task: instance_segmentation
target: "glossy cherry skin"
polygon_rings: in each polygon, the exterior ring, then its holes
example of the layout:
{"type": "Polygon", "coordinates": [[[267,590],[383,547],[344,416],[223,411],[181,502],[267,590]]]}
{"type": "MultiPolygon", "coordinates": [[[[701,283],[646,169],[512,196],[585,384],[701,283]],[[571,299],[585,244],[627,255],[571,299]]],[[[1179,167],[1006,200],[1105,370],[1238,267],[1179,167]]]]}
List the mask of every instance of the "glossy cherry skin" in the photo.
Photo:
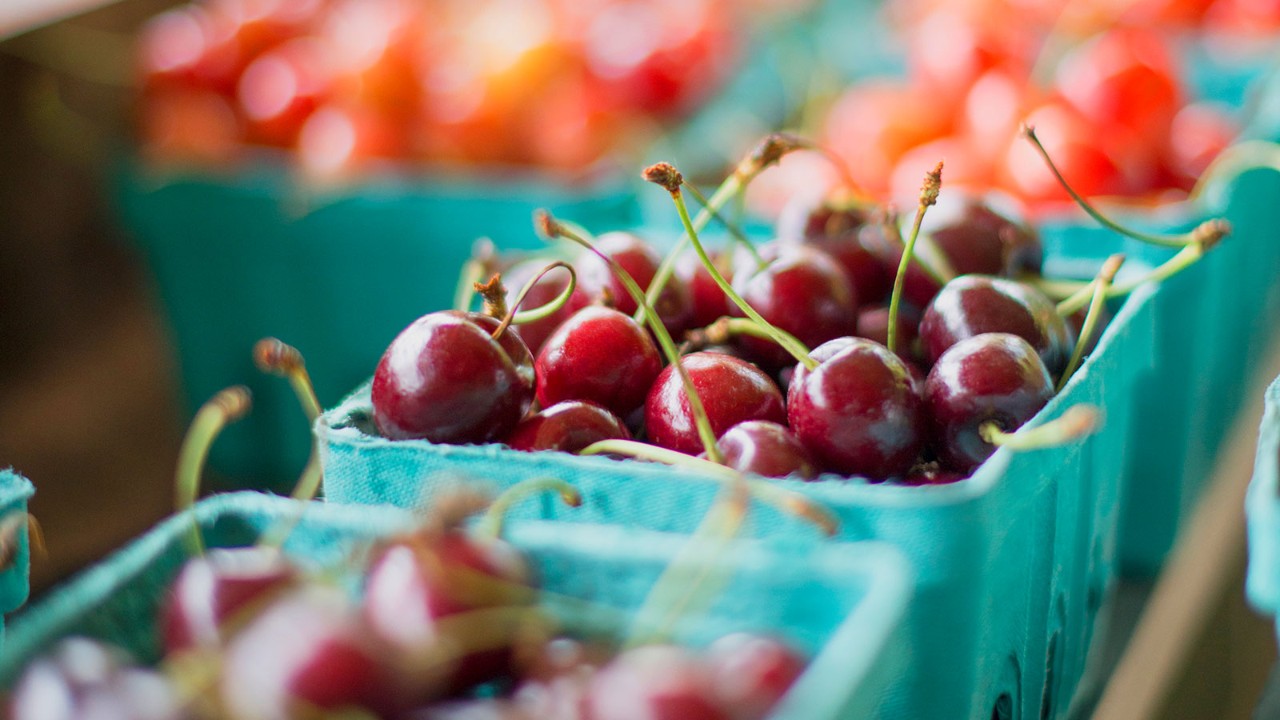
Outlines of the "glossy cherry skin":
{"type": "MultiPolygon", "coordinates": [[[[681,364],[687,371],[706,411],[713,433],[718,437],[739,423],[750,420],[767,420],[782,424],[786,417],[782,396],[773,380],[755,365],[725,354],[710,352],[698,352],[682,357],[681,364]]],[[[653,383],[645,403],[645,426],[650,443],[696,456],[703,448],[680,376],[673,365],[664,369],[653,383]]]]}
{"type": "MultiPolygon", "coordinates": [[[[661,262],[661,257],[651,246],[638,236],[625,232],[611,232],[600,236],[595,243],[597,249],[618,263],[642,290],[647,290],[661,262]]],[[[594,301],[606,289],[616,309],[625,314],[634,316],[638,306],[610,265],[594,253],[584,250],[574,261],[580,288],[594,301]]],[[[673,275],[668,281],[654,304],[654,309],[673,337],[680,337],[685,330],[692,326],[694,305],[690,291],[683,281],[673,275]]]]}
{"type": "MultiPolygon", "coordinates": [[[[790,333],[810,348],[834,338],[852,334],[855,328],[857,293],[842,269],[830,255],[808,245],[775,245],[761,248],[762,255],[769,261],[765,267],[745,271],[740,267],[735,271],[734,290],[769,323],[790,333]]],[[[736,341],[765,367],[778,368],[795,362],[790,353],[773,341],[741,334],[736,341]]],[[[735,306],[731,308],[733,316],[745,317],[745,312],[735,306]]]]}
{"type": "Polygon", "coordinates": [[[1056,310],[1054,303],[1041,293],[1024,283],[986,276],[969,275],[958,277],[949,282],[926,309],[919,325],[920,340],[927,359],[935,363],[944,352],[959,341],[985,333],[1003,332],[1020,336],[1035,348],[1045,366],[1055,375],[1063,370],[1074,345],[1074,335],[1056,310]]]}
{"type": "Polygon", "coordinates": [[[631,720],[638,717],[647,720],[734,720],[714,695],[709,668],[680,646],[650,645],[625,651],[592,678],[583,706],[587,720],[631,720]]]}
{"type": "Polygon", "coordinates": [[[708,649],[706,660],[710,666],[716,694],[723,707],[727,708],[734,720],[763,720],[803,672],[806,665],[805,658],[784,643],[773,638],[745,633],[734,633],[718,639],[708,649]]]}
{"type": "Polygon", "coordinates": [[[780,478],[792,476],[807,480],[815,478],[821,470],[808,451],[789,429],[775,422],[755,420],[738,423],[718,438],[717,445],[723,456],[725,465],[741,472],[780,478]]]}
{"type": "Polygon", "coordinates": [[[598,441],[612,439],[632,439],[631,434],[622,420],[599,405],[586,401],[566,401],[556,404],[522,420],[507,440],[507,444],[515,450],[528,451],[554,450],[564,452],[575,453],[598,441]]]}
{"type": "Polygon", "coordinates": [[[937,215],[926,218],[936,222],[931,224],[928,236],[937,249],[944,254],[957,275],[977,274],[1002,276],[1016,278],[1025,274],[1040,275],[1043,259],[1043,250],[1039,239],[1031,228],[1004,216],[977,197],[964,197],[940,222],[937,215]]]}
{"type": "Polygon", "coordinates": [[[791,429],[823,466],[824,470],[881,480],[905,474],[915,462],[924,445],[925,433],[922,401],[910,370],[902,360],[883,346],[868,340],[850,337],[836,339],[813,350],[810,356],[820,364],[812,371],[801,365],[797,367],[788,391],[787,414],[791,429]]]}
{"type": "Polygon", "coordinates": [[[359,706],[384,717],[406,709],[425,691],[416,685],[426,679],[401,677],[385,659],[388,651],[379,645],[340,589],[312,585],[276,600],[228,643],[221,667],[220,693],[227,710],[241,720],[289,720],[299,705],[326,711],[359,706]]]}
{"type": "Polygon", "coordinates": [[[928,375],[924,389],[933,447],[944,468],[968,475],[996,450],[980,436],[980,426],[993,421],[1004,432],[1014,431],[1035,415],[1053,396],[1054,388],[1048,372],[1034,349],[1020,337],[1005,333],[987,333],[959,341],[941,356],[928,375]]]}
{"type": "Polygon", "coordinates": [[[483,443],[506,437],[533,403],[533,358],[516,332],[504,332],[497,341],[490,335],[500,322],[481,314],[441,311],[420,317],[392,341],[376,368],[372,385],[373,420],[382,435],[392,439],[420,438],[439,443],[483,443]]]}
{"type": "Polygon", "coordinates": [[[893,274],[876,255],[863,246],[859,238],[859,230],[874,216],[868,208],[856,203],[843,203],[830,199],[819,200],[816,204],[802,195],[797,195],[795,200],[786,207],[779,219],[778,227],[779,239],[785,243],[803,242],[827,253],[841,266],[855,291],[860,304],[879,302],[886,298],[891,291],[893,274]]]}
{"type": "MultiPolygon", "coordinates": [[[[877,220],[862,227],[859,232],[859,238],[865,248],[878,258],[886,273],[886,281],[892,289],[904,249],[902,242],[894,235],[887,234],[883,224],[877,220]]],[[[902,296],[907,301],[919,307],[925,307],[941,288],[941,284],[926,271],[918,260],[913,259],[908,265],[903,284],[902,296]]]]}
{"type": "Polygon", "coordinates": [[[98,641],[80,637],[72,637],[60,641],[51,651],[28,664],[14,686],[8,699],[6,719],[15,720],[184,720],[189,716],[184,710],[176,688],[164,675],[153,670],[131,666],[123,653],[98,641]]]}
{"type": "Polygon", "coordinates": [[[217,647],[223,642],[226,624],[245,621],[244,613],[252,613],[254,606],[265,602],[273,595],[297,583],[299,576],[297,569],[276,550],[269,548],[245,547],[230,549],[213,549],[186,562],[171,586],[161,611],[161,627],[166,652],[172,653],[198,646],[217,647]]]}
{"type": "MultiPolygon", "coordinates": [[[[693,312],[689,327],[696,328],[706,327],[721,317],[729,315],[729,302],[724,292],[714,280],[697,254],[693,252],[685,252],[678,257],[675,266],[675,274],[689,289],[692,298],[693,312]]],[[[724,278],[731,281],[732,273],[729,263],[724,261],[726,256],[722,253],[713,252],[709,255],[724,278]]]]}
{"type": "Polygon", "coordinates": [[[591,306],[580,311],[567,320],[548,338],[538,356],[536,364],[536,396],[541,405],[547,407],[569,400],[583,400],[595,402],[620,417],[625,417],[643,404],[650,386],[661,370],[660,356],[651,335],[629,316],[619,311],[601,306],[591,306]]]}
{"type": "MultiPolygon", "coordinates": [[[[590,297],[579,285],[561,308],[546,317],[517,325],[516,329],[535,358],[548,337],[567,319],[590,304],[590,297]]],[[[554,300],[567,287],[568,275],[564,269],[556,269],[547,274],[530,289],[520,309],[525,310],[542,306],[554,300]]],[[[503,274],[502,279],[507,290],[506,299],[509,305],[513,303],[524,285],[542,272],[548,263],[540,260],[527,260],[515,264],[503,274]]]]}

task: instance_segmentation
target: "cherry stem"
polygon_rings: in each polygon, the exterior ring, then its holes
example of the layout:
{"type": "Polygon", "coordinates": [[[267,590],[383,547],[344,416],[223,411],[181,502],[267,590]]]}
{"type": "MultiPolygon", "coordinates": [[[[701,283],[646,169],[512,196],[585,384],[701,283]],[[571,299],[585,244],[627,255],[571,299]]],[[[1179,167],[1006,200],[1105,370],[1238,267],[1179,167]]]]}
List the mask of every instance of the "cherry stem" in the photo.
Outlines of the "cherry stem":
{"type": "Polygon", "coordinates": [[[1070,359],[1059,380],[1054,392],[1061,392],[1082,362],[1085,349],[1095,334],[1106,300],[1107,292],[1125,259],[1124,254],[1116,254],[1109,257],[1102,266],[1093,282],[1093,292],[1091,301],[1070,359]]]}
{"type": "MultiPolygon", "coordinates": [[[[1108,298],[1128,295],[1138,287],[1148,282],[1160,282],[1173,276],[1198,262],[1205,254],[1230,233],[1230,225],[1225,220],[1213,219],[1204,222],[1189,234],[1194,240],[1189,244],[1184,246],[1170,259],[1140,277],[1112,285],[1107,292],[1108,298]]],[[[1080,285],[1077,290],[1057,305],[1057,313],[1064,317],[1068,316],[1087,306],[1092,296],[1092,281],[1080,285]]],[[[1056,283],[1054,289],[1060,289],[1056,283]]]]}
{"type": "Polygon", "coordinates": [[[668,163],[658,163],[646,169],[644,175],[646,180],[662,186],[669,192],[686,231],[686,235],[713,280],[731,301],[769,334],[769,339],[778,344],[809,370],[815,369],[819,364],[810,357],[808,350],[790,334],[780,332],[741,297],[715,266],[698,237],[689,215],[681,190],[684,178],[675,167],[668,163]]]}
{"type": "Polygon", "coordinates": [[[15,510],[0,518],[0,571],[11,569],[16,564],[21,537],[20,532],[27,528],[31,546],[42,555],[46,554],[46,549],[40,525],[33,515],[23,510],[15,510]]]}
{"type": "Polygon", "coordinates": [[[582,246],[607,263],[643,313],[652,334],[656,339],[663,353],[679,375],[689,403],[689,408],[705,452],[714,462],[721,462],[723,457],[716,443],[716,438],[700,396],[687,370],[680,361],[680,354],[668,331],[649,303],[644,293],[628,272],[614,259],[601,251],[588,239],[554,218],[545,210],[535,211],[535,223],[544,236],[565,238],[582,246]]]}
{"type": "Polygon", "coordinates": [[[253,350],[254,363],[262,372],[287,378],[304,412],[309,424],[314,423],[323,411],[305,364],[302,354],[294,347],[274,338],[264,338],[256,343],[253,350]]]}
{"type": "MultiPolygon", "coordinates": [[[[578,452],[582,455],[613,454],[670,465],[679,468],[704,473],[721,482],[731,482],[743,477],[742,473],[719,463],[641,442],[632,440],[612,439],[597,441],[578,452]]],[[[814,524],[827,536],[835,536],[839,530],[839,521],[830,511],[800,494],[763,480],[747,478],[746,482],[753,496],[787,514],[800,517],[814,524]]]]}
{"type": "Polygon", "coordinates": [[[919,235],[923,219],[929,207],[936,204],[940,190],[943,162],[939,161],[933,170],[928,172],[922,185],[918,203],[910,234],[904,246],[897,271],[890,299],[886,346],[892,352],[897,352],[898,318],[906,274],[914,253],[915,244],[919,235]]]}
{"type": "Polygon", "coordinates": [[[1077,405],[1068,409],[1059,417],[1031,429],[1019,430],[1010,433],[1004,431],[994,422],[986,422],[978,429],[982,439],[991,444],[1017,451],[1034,450],[1063,445],[1090,434],[1096,430],[1100,424],[1101,418],[1100,412],[1096,407],[1085,405],[1077,405]]]}
{"type": "Polygon", "coordinates": [[[1108,218],[1075,191],[1062,174],[1037,136],[1033,127],[1029,125],[1022,125],[1022,133],[1032,144],[1060,184],[1074,201],[1092,218],[1103,226],[1115,232],[1138,241],[1165,247],[1182,247],[1195,241],[1195,231],[1186,234],[1172,235],[1159,235],[1125,227],[1108,218]]]}
{"type": "MultiPolygon", "coordinates": [[[[192,510],[199,492],[203,471],[211,446],[224,427],[246,415],[251,407],[251,393],[245,386],[234,386],[220,391],[202,405],[196,413],[180,447],[175,475],[176,507],[179,512],[192,510]]],[[[192,526],[189,538],[192,554],[203,554],[203,541],[196,515],[191,512],[192,526]]]]}
{"type": "MultiPolygon", "coordinates": [[[[730,234],[737,241],[750,253],[758,268],[763,268],[768,263],[760,254],[754,243],[749,239],[736,222],[730,220],[714,209],[710,207],[709,202],[695,184],[689,183],[684,185],[704,209],[711,213],[713,218],[717,220],[730,234]]],[[[743,196],[739,195],[738,199],[742,200],[743,196]]]]}
{"type": "Polygon", "coordinates": [[[531,479],[517,483],[500,494],[491,504],[480,521],[479,533],[484,536],[495,539],[500,537],[505,517],[511,506],[534,494],[555,491],[565,504],[574,508],[581,506],[582,498],[580,491],[572,485],[560,479],[547,477],[531,479]]]}
{"type": "Polygon", "coordinates": [[[513,309],[517,311],[511,317],[510,323],[518,325],[545,319],[563,308],[568,302],[576,289],[576,271],[569,263],[562,261],[554,261],[546,266],[533,278],[524,285],[517,295],[513,303],[513,309]],[[537,283],[550,272],[558,268],[565,269],[569,274],[569,280],[565,288],[557,296],[547,303],[529,310],[519,310],[527,295],[537,283]]]}
{"type": "Polygon", "coordinates": [[[471,255],[464,264],[459,275],[459,279],[455,292],[453,308],[460,311],[468,311],[471,306],[472,296],[475,292],[474,285],[492,272],[495,264],[496,256],[496,250],[492,241],[488,238],[480,238],[473,244],[471,255]]]}
{"type": "MultiPolygon", "coordinates": [[[[740,195],[761,172],[780,161],[782,157],[793,151],[813,147],[813,142],[785,133],[774,133],[765,137],[747,156],[742,159],[731,174],[722,182],[693,222],[693,226],[700,233],[712,219],[712,213],[719,210],[732,199],[740,195]]],[[[645,295],[650,304],[655,304],[673,273],[676,260],[691,241],[691,235],[687,231],[660,263],[645,295]]],[[[635,317],[638,323],[642,319],[639,309],[635,317]]]]}
{"type": "MultiPolygon", "coordinates": [[[[775,337],[750,318],[723,316],[704,328],[691,330],[686,333],[685,345],[688,352],[712,345],[727,343],[731,337],[738,335],[747,335],[761,339],[773,341],[775,337]]],[[[797,345],[805,347],[801,341],[780,328],[775,328],[778,333],[788,336],[797,345]]]]}

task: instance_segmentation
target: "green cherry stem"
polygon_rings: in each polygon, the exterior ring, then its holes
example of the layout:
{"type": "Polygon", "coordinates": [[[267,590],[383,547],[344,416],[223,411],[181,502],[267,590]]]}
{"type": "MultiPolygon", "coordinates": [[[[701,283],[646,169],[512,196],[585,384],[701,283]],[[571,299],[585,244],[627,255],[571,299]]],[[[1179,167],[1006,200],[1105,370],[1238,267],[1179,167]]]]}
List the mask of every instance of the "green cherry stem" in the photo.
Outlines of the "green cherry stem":
{"type": "Polygon", "coordinates": [[[916,242],[919,235],[923,219],[929,207],[936,204],[940,190],[943,162],[939,161],[933,170],[929,171],[921,188],[918,204],[910,233],[904,246],[891,294],[887,332],[887,348],[892,352],[896,352],[898,318],[905,279],[913,255],[916,242]]]}
{"type": "Polygon", "coordinates": [[[675,167],[668,163],[658,163],[646,169],[643,174],[646,180],[664,187],[670,194],[686,231],[686,235],[711,277],[731,301],[769,333],[771,340],[777,343],[809,370],[815,369],[819,364],[810,357],[808,349],[790,334],[777,332],[777,328],[767,321],[736,292],[712,261],[698,237],[689,215],[681,190],[684,178],[675,167]]]}
{"type": "MultiPolygon", "coordinates": [[[[768,263],[760,254],[754,243],[749,239],[736,222],[730,220],[711,207],[708,200],[694,184],[687,183],[684,185],[705,210],[711,213],[713,218],[717,220],[730,234],[741,245],[750,253],[758,268],[762,268],[768,263]]],[[[739,199],[743,199],[740,194],[739,199]]]]}
{"type": "Polygon", "coordinates": [[[1101,420],[1100,411],[1095,407],[1087,405],[1077,405],[1068,409],[1059,417],[1033,428],[1017,430],[1011,433],[1002,431],[995,422],[988,422],[979,427],[979,433],[985,441],[1000,447],[1006,447],[1015,451],[1028,451],[1063,445],[1090,434],[1099,427],[1101,420]]]}
{"type": "MultiPolygon", "coordinates": [[[[704,328],[691,330],[686,333],[685,346],[689,352],[710,346],[728,343],[731,337],[739,335],[746,335],[774,342],[776,336],[751,319],[727,316],[723,316],[704,328]]],[[[803,346],[801,341],[780,328],[775,328],[778,334],[785,335],[797,344],[803,346]]]]}
{"type": "Polygon", "coordinates": [[[1106,300],[1108,290],[1125,259],[1124,254],[1117,254],[1109,257],[1104,263],[1093,282],[1093,292],[1091,301],[1070,359],[1059,380],[1054,392],[1061,392],[1082,362],[1085,349],[1095,334],[1106,300]]]}
{"type": "Polygon", "coordinates": [[[480,238],[473,244],[471,254],[467,261],[463,264],[455,291],[453,309],[466,312],[470,309],[474,290],[474,285],[492,272],[496,258],[496,250],[492,241],[488,238],[480,238]]]}
{"type": "MultiPolygon", "coordinates": [[[[226,426],[247,414],[251,407],[251,393],[245,386],[234,386],[220,391],[202,405],[196,413],[180,447],[175,475],[175,504],[178,511],[191,512],[199,492],[204,467],[213,442],[226,426]]],[[[189,541],[192,554],[203,554],[203,540],[197,519],[192,511],[192,524],[189,541]]]]}
{"type": "Polygon", "coordinates": [[[264,338],[256,343],[253,350],[254,363],[262,372],[286,378],[294,392],[309,423],[314,423],[321,413],[322,409],[301,353],[294,347],[276,338],[264,338]]]}
{"type": "Polygon", "coordinates": [[[716,443],[716,437],[700,397],[687,370],[680,361],[679,351],[666,328],[631,275],[614,259],[601,251],[588,239],[554,218],[546,210],[537,210],[534,216],[536,226],[543,235],[550,238],[563,238],[580,245],[606,262],[642,311],[646,322],[666,358],[680,376],[689,404],[691,414],[707,456],[717,463],[722,462],[723,457],[716,443]]]}
{"type": "Polygon", "coordinates": [[[513,505],[535,494],[547,492],[556,492],[565,504],[574,508],[581,506],[582,498],[580,491],[568,483],[557,478],[532,478],[518,483],[503,492],[489,505],[480,521],[477,531],[480,535],[495,539],[500,537],[506,514],[513,505]]]}
{"type": "Polygon", "coordinates": [[[1025,124],[1022,128],[1022,134],[1028,139],[1054,175],[1058,182],[1075,202],[1092,218],[1104,227],[1124,236],[1143,242],[1159,246],[1179,248],[1195,242],[1195,232],[1177,235],[1161,235],[1149,233],[1125,227],[1108,218],[1074,190],[1060,171],[1037,136],[1033,127],[1025,124]]]}

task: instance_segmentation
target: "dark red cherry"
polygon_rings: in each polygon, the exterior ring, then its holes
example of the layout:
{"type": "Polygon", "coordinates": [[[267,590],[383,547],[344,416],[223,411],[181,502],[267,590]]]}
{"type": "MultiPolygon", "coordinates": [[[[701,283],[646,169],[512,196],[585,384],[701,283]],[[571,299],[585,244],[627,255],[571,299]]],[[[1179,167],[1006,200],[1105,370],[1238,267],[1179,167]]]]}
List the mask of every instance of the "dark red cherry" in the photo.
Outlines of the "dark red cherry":
{"type": "MultiPolygon", "coordinates": [[[[760,248],[768,265],[745,272],[741,266],[735,271],[734,290],[769,323],[792,334],[806,346],[812,348],[834,338],[853,334],[856,322],[857,294],[843,271],[830,255],[807,245],[773,245],[760,248]]],[[[765,366],[778,369],[795,361],[785,349],[771,341],[742,334],[737,341],[765,366]]],[[[735,316],[744,317],[745,313],[736,306],[730,309],[735,316]]]]}
{"type": "Polygon", "coordinates": [[[810,356],[820,364],[812,372],[802,365],[797,367],[788,391],[787,412],[790,428],[828,471],[880,480],[903,475],[912,467],[924,445],[924,421],[921,401],[916,384],[906,363],[882,345],[865,339],[846,337],[831,341],[813,350],[810,356]]]}
{"type": "MultiPolygon", "coordinates": [[[[922,315],[921,311],[906,303],[899,306],[897,341],[897,355],[910,361],[918,361],[924,357],[919,348],[918,330],[922,315]]],[[[859,310],[857,318],[857,336],[865,338],[887,346],[888,329],[890,313],[887,305],[865,306],[859,310]]]]}
{"type": "Polygon", "coordinates": [[[573,315],[548,338],[537,358],[536,369],[536,394],[541,406],[548,407],[567,400],[584,400],[597,403],[620,417],[625,417],[642,405],[651,385],[661,370],[660,356],[651,336],[629,316],[617,310],[599,306],[590,306],[573,315]]]}
{"type": "Polygon", "coordinates": [[[872,219],[873,213],[861,204],[824,199],[815,202],[803,195],[797,195],[783,211],[778,223],[779,240],[786,243],[803,242],[827,253],[841,266],[856,292],[858,301],[863,304],[879,302],[887,298],[892,288],[894,270],[885,267],[884,263],[864,246],[859,238],[861,228],[872,219]]]}
{"type": "MultiPolygon", "coordinates": [[[[892,288],[904,249],[901,239],[895,234],[887,233],[882,221],[878,218],[862,227],[859,232],[859,238],[863,246],[879,260],[886,273],[886,281],[892,288]]],[[[913,259],[909,264],[904,278],[902,294],[905,300],[919,307],[926,307],[941,288],[941,284],[923,268],[918,259],[913,259]]]]}
{"type": "MultiPolygon", "coordinates": [[[[690,327],[695,329],[705,327],[721,317],[729,315],[729,302],[720,286],[715,282],[697,254],[692,252],[687,252],[679,255],[675,265],[675,275],[689,288],[693,305],[693,314],[690,327]]],[[[724,261],[726,255],[714,252],[710,255],[717,268],[726,279],[732,279],[730,263],[724,261]]]]}
{"type": "Polygon", "coordinates": [[[173,653],[197,646],[216,647],[222,644],[228,623],[244,622],[257,606],[268,600],[273,594],[296,583],[299,578],[298,570],[275,549],[262,547],[246,547],[230,549],[211,549],[205,554],[188,560],[175,578],[161,611],[161,627],[166,653],[173,653]]]}
{"type": "Polygon", "coordinates": [[[514,449],[525,451],[553,450],[574,453],[598,441],[610,439],[631,439],[631,434],[624,423],[615,415],[597,404],[586,401],[567,401],[558,403],[522,420],[507,440],[507,444],[514,449]]]}
{"type": "Polygon", "coordinates": [[[1034,348],[1020,337],[1006,333],[988,333],[961,340],[943,353],[927,377],[924,390],[933,446],[944,468],[966,474],[970,473],[996,450],[980,436],[980,426],[993,421],[1003,432],[1013,432],[1036,414],[1053,396],[1054,388],[1048,372],[1034,348]]]}
{"type": "Polygon", "coordinates": [[[392,341],[376,368],[372,386],[374,421],[381,434],[392,439],[420,438],[439,443],[483,443],[506,437],[532,404],[534,379],[532,356],[516,332],[504,332],[496,341],[491,335],[500,321],[481,314],[441,311],[420,317],[392,341]]]}
{"type": "Polygon", "coordinates": [[[754,420],[738,423],[719,437],[717,444],[723,456],[725,465],[742,472],[780,478],[793,476],[808,480],[816,477],[820,471],[819,467],[803,444],[783,425],[771,421],[754,420]]]}
{"type": "Polygon", "coordinates": [[[15,720],[183,720],[189,716],[183,709],[177,688],[161,673],[131,665],[129,658],[120,650],[84,637],[72,637],[60,641],[49,653],[29,663],[16,683],[8,700],[6,719],[15,720]]]}
{"type": "Polygon", "coordinates": [[[230,716],[242,718],[289,718],[299,706],[327,712],[356,706],[384,717],[405,710],[425,690],[414,686],[420,679],[401,677],[387,660],[388,654],[377,642],[343,592],[333,587],[312,585],[284,596],[272,603],[229,641],[221,663],[220,692],[223,703],[230,716]]]}
{"type": "MultiPolygon", "coordinates": [[[[517,331],[528,347],[532,355],[536,357],[545,341],[561,324],[575,313],[590,304],[590,297],[579,285],[562,308],[546,317],[516,326],[517,331]]],[[[567,287],[568,275],[564,270],[555,270],[543,277],[527,294],[521,309],[530,309],[544,305],[555,299],[567,287]]],[[[507,292],[506,300],[509,304],[514,302],[521,288],[530,280],[542,272],[547,263],[539,260],[526,260],[515,264],[502,276],[507,292]]]]}
{"type": "MultiPolygon", "coordinates": [[[[710,352],[698,352],[682,357],[680,362],[688,373],[706,411],[713,433],[718,437],[737,424],[750,420],[767,420],[783,424],[786,416],[781,394],[772,379],[756,366],[732,356],[710,352]]],[[[656,445],[692,455],[698,454],[703,448],[680,376],[673,365],[664,369],[653,383],[645,403],[645,426],[649,440],[656,445]]]]}
{"type": "Polygon", "coordinates": [[[784,643],[773,638],[745,633],[736,633],[720,638],[710,646],[707,656],[717,697],[735,720],[763,720],[803,672],[806,664],[805,658],[784,643]]]}
{"type": "Polygon", "coordinates": [[[926,309],[919,325],[920,340],[927,359],[934,363],[949,348],[959,341],[979,334],[1000,332],[1017,335],[1033,345],[1050,374],[1058,374],[1064,369],[1073,347],[1074,337],[1050,300],[1043,294],[1026,284],[1002,278],[970,275],[958,277],[949,282],[926,309]]]}
{"type": "Polygon", "coordinates": [[[683,648],[664,645],[650,645],[625,651],[592,678],[584,703],[585,717],[590,720],[632,720],[639,717],[648,720],[734,720],[715,697],[709,668],[683,648]]]}
{"type": "Polygon", "coordinates": [[[1043,250],[1038,237],[1030,227],[1015,221],[999,213],[981,199],[973,196],[967,196],[953,202],[939,201],[941,213],[932,211],[928,217],[928,236],[936,248],[943,253],[957,275],[978,274],[1016,278],[1026,274],[1040,275],[1043,258],[1043,250]]]}
{"type": "MultiPolygon", "coordinates": [[[[641,238],[628,232],[611,232],[600,236],[595,243],[596,249],[617,262],[632,278],[642,290],[647,290],[662,260],[661,256],[641,238]]],[[[574,261],[580,288],[591,298],[596,300],[606,288],[617,310],[634,317],[638,306],[608,263],[594,253],[584,250],[574,261]]],[[[689,289],[683,281],[673,275],[668,281],[654,304],[654,309],[673,337],[680,337],[693,323],[694,302],[689,289]]]]}

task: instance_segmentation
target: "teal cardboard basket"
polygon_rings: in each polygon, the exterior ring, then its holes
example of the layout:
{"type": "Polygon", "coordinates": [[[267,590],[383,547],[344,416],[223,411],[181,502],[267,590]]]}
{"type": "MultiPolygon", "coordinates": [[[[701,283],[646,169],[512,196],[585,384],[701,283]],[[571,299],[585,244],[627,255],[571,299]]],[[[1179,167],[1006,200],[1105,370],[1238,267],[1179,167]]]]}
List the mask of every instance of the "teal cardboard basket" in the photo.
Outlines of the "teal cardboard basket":
{"type": "Polygon", "coordinates": [[[1280,377],[1266,391],[1264,415],[1261,421],[1253,474],[1246,498],[1247,533],[1249,554],[1246,581],[1246,592],[1251,605],[1259,611],[1275,618],[1277,623],[1277,637],[1280,642],[1280,377]]]}
{"type": "MultiPolygon", "coordinates": [[[[892,678],[909,662],[910,650],[900,624],[911,598],[910,571],[900,553],[884,544],[833,542],[801,545],[740,541],[731,546],[721,560],[731,571],[726,584],[705,612],[688,618],[678,629],[679,640],[698,647],[734,630],[780,635],[812,658],[806,671],[770,717],[776,720],[855,720],[872,716],[892,678]],[[804,553],[806,563],[793,562],[795,553],[804,553]]],[[[26,662],[60,638],[76,633],[120,644],[144,662],[155,662],[159,654],[155,616],[164,591],[187,556],[184,543],[194,515],[211,547],[246,545],[298,507],[293,501],[255,493],[233,493],[202,501],[191,514],[176,515],[23,613],[14,624],[9,642],[0,654],[0,684],[10,686],[26,662]]],[[[513,521],[503,535],[529,555],[548,597],[548,607],[569,630],[582,629],[585,619],[571,609],[581,605],[555,605],[554,595],[590,601],[631,615],[640,606],[656,578],[688,540],[684,537],[610,527],[513,521]]],[[[314,569],[331,568],[349,558],[353,551],[389,534],[412,527],[413,515],[395,509],[310,504],[284,549],[299,562],[314,569]]]]}
{"type": "MultiPolygon", "coordinates": [[[[25,523],[19,532],[11,563],[0,571],[0,615],[6,615],[18,609],[27,601],[29,594],[30,551],[28,534],[25,523]]],[[[29,500],[34,494],[34,487],[30,481],[12,470],[0,470],[0,519],[17,512],[26,512],[29,500]]],[[[3,641],[3,623],[0,623],[0,641],[3,641]]]]}
{"type": "Polygon", "coordinates": [[[127,160],[116,175],[115,195],[122,221],[144,254],[169,321],[188,415],[224,386],[246,384],[255,393],[253,414],[229,428],[211,453],[211,466],[237,487],[287,488],[300,472],[310,449],[308,426],[286,382],[255,370],[250,353],[257,339],[274,335],[302,350],[321,400],[336,401],[364,378],[394,335],[422,312],[451,307],[459,272],[477,238],[490,237],[501,249],[541,248],[530,218],[539,206],[592,227],[619,227],[631,224],[637,211],[630,181],[614,176],[575,186],[520,171],[488,177],[440,177],[389,179],[328,191],[307,190],[280,165],[265,164],[224,176],[156,172],[127,160]]]}

